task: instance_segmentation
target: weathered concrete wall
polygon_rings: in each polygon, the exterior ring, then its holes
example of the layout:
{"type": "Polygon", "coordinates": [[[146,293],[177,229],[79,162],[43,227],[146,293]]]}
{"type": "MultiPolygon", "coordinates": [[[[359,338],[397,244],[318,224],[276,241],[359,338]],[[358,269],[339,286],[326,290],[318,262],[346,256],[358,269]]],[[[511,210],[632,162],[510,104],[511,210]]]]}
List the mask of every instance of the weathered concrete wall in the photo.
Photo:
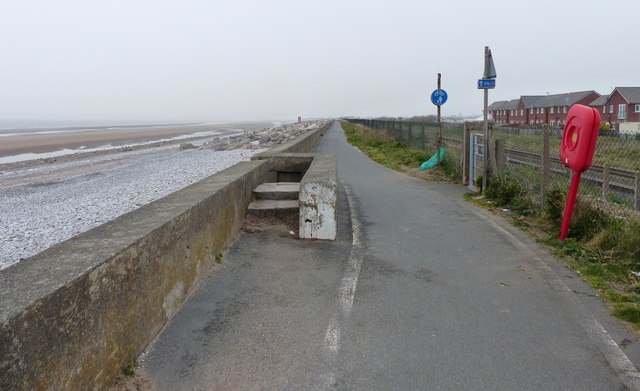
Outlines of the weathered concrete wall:
{"type": "Polygon", "coordinates": [[[337,229],[337,169],[336,154],[317,154],[300,183],[299,202],[300,200],[299,234],[301,238],[335,240],[337,229]]]}
{"type": "MultiPolygon", "coordinates": [[[[264,182],[273,170],[270,159],[241,163],[197,183],[57,245],[0,272],[0,390],[101,390],[109,387],[123,365],[136,359],[193,290],[197,282],[222,253],[240,228],[255,187],[264,182]]],[[[316,131],[282,146],[286,149],[306,152],[314,147],[321,133],[316,131]]]]}
{"type": "Polygon", "coordinates": [[[184,189],[55,246],[0,273],[0,390],[77,390],[104,389],[111,383],[123,364],[136,358],[174,313],[192,290],[196,281],[221,253],[240,227],[255,186],[264,181],[268,171],[268,160],[241,163],[184,189]]]}
{"type": "Polygon", "coordinates": [[[255,155],[252,159],[262,159],[267,158],[271,155],[276,155],[284,153],[304,153],[311,152],[315,147],[320,139],[331,125],[331,121],[326,121],[328,122],[316,130],[308,132],[307,134],[301,136],[296,139],[273,148],[268,151],[255,155]]]}

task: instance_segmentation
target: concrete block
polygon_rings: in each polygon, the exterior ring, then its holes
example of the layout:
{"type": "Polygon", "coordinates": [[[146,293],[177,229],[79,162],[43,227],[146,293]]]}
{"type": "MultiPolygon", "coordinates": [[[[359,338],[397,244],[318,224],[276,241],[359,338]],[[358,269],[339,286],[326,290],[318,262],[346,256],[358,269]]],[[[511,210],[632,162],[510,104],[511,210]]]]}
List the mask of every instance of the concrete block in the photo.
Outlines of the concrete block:
{"type": "Polygon", "coordinates": [[[254,215],[262,217],[273,216],[283,216],[297,213],[299,209],[299,200],[256,200],[251,203],[248,208],[248,213],[254,215]]]}
{"type": "Polygon", "coordinates": [[[332,154],[318,154],[311,164],[300,185],[300,203],[299,234],[300,238],[315,239],[335,240],[337,232],[337,171],[336,156],[332,154]]]}
{"type": "Polygon", "coordinates": [[[298,200],[300,184],[299,182],[278,182],[274,183],[265,183],[260,185],[254,189],[254,192],[258,198],[269,200],[298,200]]]}

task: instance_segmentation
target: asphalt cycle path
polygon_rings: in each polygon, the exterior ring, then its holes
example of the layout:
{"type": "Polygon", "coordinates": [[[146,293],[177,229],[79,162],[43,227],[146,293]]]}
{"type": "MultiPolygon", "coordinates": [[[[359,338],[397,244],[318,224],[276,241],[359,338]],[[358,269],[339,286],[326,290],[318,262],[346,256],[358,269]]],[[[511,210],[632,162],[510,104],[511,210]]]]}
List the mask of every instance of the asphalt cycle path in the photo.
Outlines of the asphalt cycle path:
{"type": "Polygon", "coordinates": [[[636,338],[619,322],[610,317],[603,303],[578,275],[563,266],[528,237],[499,219],[463,201],[465,187],[427,182],[382,167],[348,144],[337,121],[319,142],[318,152],[338,154],[339,212],[338,238],[335,242],[299,241],[275,232],[243,234],[232,248],[222,268],[210,276],[178,313],[143,358],[143,371],[162,390],[261,390],[265,389],[296,390],[640,390],[640,375],[636,369],[640,356],[636,338]]]}

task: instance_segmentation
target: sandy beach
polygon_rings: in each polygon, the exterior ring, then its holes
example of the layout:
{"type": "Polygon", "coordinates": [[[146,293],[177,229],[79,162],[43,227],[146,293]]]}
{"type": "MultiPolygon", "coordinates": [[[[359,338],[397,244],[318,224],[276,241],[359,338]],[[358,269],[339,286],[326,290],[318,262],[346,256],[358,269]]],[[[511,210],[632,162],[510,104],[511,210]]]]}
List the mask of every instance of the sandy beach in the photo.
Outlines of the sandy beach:
{"type": "Polygon", "coordinates": [[[259,130],[271,127],[273,123],[267,122],[243,122],[242,123],[210,124],[166,125],[119,127],[105,127],[36,129],[40,131],[26,134],[12,133],[9,129],[4,132],[12,135],[0,137],[0,157],[4,157],[29,153],[40,153],[51,152],[66,149],[73,150],[81,148],[92,148],[104,146],[118,146],[171,138],[192,134],[212,132],[230,133],[247,130],[259,130]]]}

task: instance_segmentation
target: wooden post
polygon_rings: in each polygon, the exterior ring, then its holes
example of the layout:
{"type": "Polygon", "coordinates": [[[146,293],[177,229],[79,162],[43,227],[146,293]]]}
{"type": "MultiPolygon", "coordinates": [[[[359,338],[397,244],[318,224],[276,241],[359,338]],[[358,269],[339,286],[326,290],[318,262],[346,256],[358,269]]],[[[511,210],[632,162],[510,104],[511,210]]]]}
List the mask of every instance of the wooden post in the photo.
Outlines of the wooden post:
{"type": "Polygon", "coordinates": [[[609,203],[610,183],[610,168],[608,165],[604,165],[603,168],[603,173],[602,196],[605,203],[609,203]]]}
{"type": "Polygon", "coordinates": [[[463,163],[462,176],[462,181],[464,185],[469,185],[470,171],[470,163],[469,159],[470,151],[470,130],[471,126],[468,122],[464,122],[463,131],[463,146],[462,159],[463,163]]]}
{"type": "Polygon", "coordinates": [[[543,130],[543,141],[542,145],[541,166],[542,170],[541,187],[541,195],[542,203],[545,204],[546,202],[546,193],[548,189],[550,174],[550,134],[549,128],[545,127],[543,130]]]}
{"type": "Polygon", "coordinates": [[[495,140],[496,172],[499,176],[504,175],[505,169],[506,158],[505,153],[505,141],[506,140],[502,139],[495,140]]]}
{"type": "Polygon", "coordinates": [[[490,175],[499,175],[498,173],[497,162],[497,152],[495,146],[496,148],[497,143],[495,139],[494,139],[492,135],[489,145],[489,151],[490,167],[490,175]]]}

